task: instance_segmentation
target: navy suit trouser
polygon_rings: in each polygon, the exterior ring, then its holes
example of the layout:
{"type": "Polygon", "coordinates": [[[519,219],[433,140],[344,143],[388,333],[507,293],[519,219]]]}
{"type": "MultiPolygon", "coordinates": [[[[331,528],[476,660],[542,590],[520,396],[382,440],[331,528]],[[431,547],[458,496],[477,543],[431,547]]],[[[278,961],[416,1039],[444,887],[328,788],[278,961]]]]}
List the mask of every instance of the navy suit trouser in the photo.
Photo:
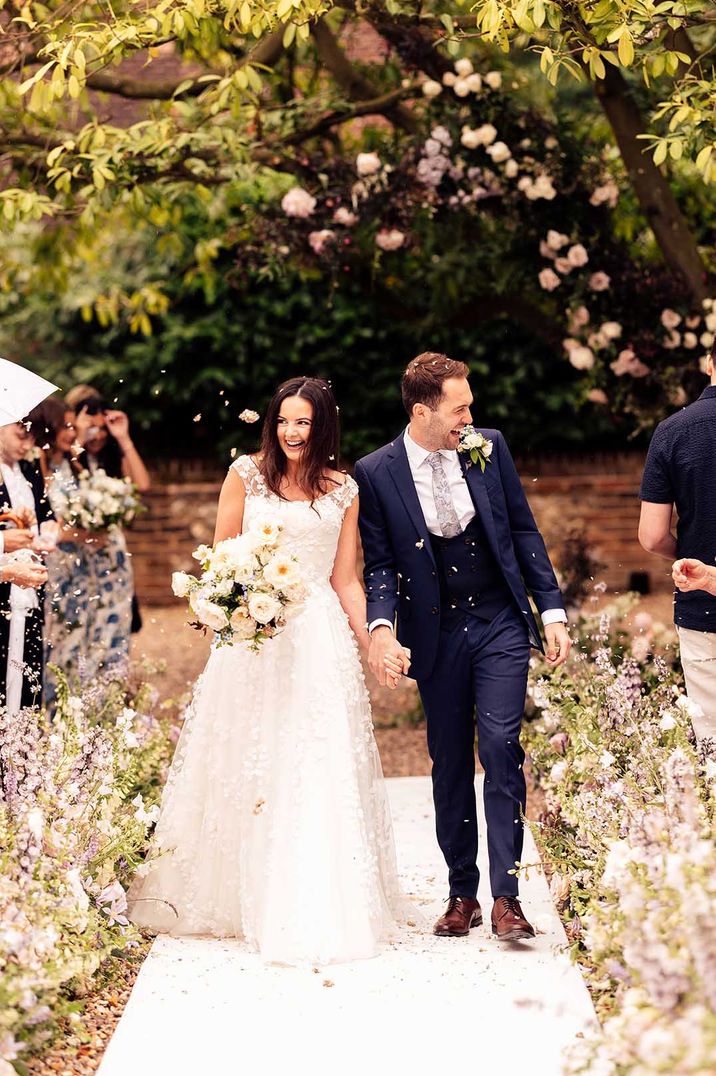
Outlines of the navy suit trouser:
{"type": "Polygon", "coordinates": [[[417,681],[426,715],[428,746],[432,762],[432,779],[438,841],[449,869],[450,896],[476,897],[480,874],[477,865],[478,835],[475,789],[475,734],[477,730],[478,756],[485,772],[484,797],[492,897],[518,895],[517,876],[509,873],[521,859],[526,789],[523,767],[525,755],[519,740],[526,693],[530,650],[527,626],[510,606],[490,622],[468,615],[442,627],[436,663],[430,675],[417,681]]]}

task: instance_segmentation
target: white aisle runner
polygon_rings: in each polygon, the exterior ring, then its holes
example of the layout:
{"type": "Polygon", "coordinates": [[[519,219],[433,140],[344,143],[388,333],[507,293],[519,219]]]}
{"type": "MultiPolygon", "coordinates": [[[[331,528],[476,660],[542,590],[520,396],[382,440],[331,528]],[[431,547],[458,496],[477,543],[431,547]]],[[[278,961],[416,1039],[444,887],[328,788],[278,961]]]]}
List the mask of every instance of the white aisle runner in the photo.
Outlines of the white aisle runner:
{"type": "MultiPolygon", "coordinates": [[[[97,1076],[253,1076],[257,1073],[318,1076],[428,1074],[457,1071],[483,1076],[560,1076],[563,1048],[593,1024],[595,1015],[581,974],[563,951],[567,942],[542,875],[536,870],[520,885],[523,907],[540,932],[536,941],[506,945],[493,940],[489,926],[490,902],[483,840],[481,844],[481,899],[486,925],[463,938],[435,938],[429,931],[446,895],[445,868],[435,838],[430,778],[401,778],[388,780],[402,882],[413,898],[421,927],[406,928],[404,936],[373,960],[309,969],[268,966],[236,941],[157,938],[141,970],[124,1013],[103,1059],[97,1076]]],[[[525,844],[525,862],[537,863],[538,856],[529,832],[525,844]]]]}

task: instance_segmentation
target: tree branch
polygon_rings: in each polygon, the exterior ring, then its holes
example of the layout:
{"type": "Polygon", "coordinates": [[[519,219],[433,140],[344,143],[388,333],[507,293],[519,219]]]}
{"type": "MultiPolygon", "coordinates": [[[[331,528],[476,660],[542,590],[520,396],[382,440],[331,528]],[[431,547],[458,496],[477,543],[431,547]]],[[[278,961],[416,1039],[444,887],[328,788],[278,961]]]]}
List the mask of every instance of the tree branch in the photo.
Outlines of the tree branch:
{"type": "Polygon", "coordinates": [[[281,137],[266,142],[266,147],[295,145],[327,132],[334,127],[366,115],[389,115],[395,112],[397,103],[402,99],[415,95],[419,88],[414,84],[409,87],[402,87],[367,101],[360,102],[349,108],[336,110],[327,114],[308,126],[281,137]]]}
{"type": "MultiPolygon", "coordinates": [[[[336,82],[350,99],[357,100],[372,99],[385,101],[381,107],[372,110],[386,115],[395,125],[412,134],[417,133],[418,125],[416,118],[410,110],[398,103],[405,93],[386,94],[381,98],[375,85],[359,71],[355,68],[339,45],[324,19],[320,19],[312,26],[312,32],[320,59],[332,74],[336,82]]],[[[360,115],[370,114],[364,111],[355,114],[360,115]]]]}

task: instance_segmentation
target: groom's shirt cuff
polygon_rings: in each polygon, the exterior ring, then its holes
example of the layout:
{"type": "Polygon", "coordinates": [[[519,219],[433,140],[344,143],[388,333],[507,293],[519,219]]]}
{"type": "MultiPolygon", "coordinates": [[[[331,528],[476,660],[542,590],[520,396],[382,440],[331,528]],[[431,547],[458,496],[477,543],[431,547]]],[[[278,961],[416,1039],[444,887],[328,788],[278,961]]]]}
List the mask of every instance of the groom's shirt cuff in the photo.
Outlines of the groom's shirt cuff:
{"type": "Polygon", "coordinates": [[[369,635],[374,629],[381,625],[386,626],[393,630],[393,625],[389,620],[379,618],[371,622],[368,626],[369,635]]]}
{"type": "Polygon", "coordinates": [[[563,623],[567,623],[568,619],[567,615],[564,609],[560,608],[555,608],[546,610],[541,614],[541,618],[543,626],[559,622],[563,623]]]}

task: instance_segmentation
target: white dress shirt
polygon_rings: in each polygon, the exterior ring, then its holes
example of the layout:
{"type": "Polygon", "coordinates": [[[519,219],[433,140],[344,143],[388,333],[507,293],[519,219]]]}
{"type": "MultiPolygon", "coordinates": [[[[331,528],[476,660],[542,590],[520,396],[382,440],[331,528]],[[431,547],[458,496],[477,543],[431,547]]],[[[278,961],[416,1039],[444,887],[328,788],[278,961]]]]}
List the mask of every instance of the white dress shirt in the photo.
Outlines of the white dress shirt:
{"type": "MultiPolygon", "coordinates": [[[[0,472],[8,494],[11,509],[28,508],[35,514],[36,508],[32,487],[23,474],[18,463],[10,464],[0,463],[0,472]]],[[[23,588],[12,583],[10,595],[10,612],[30,610],[39,607],[37,591],[33,588],[23,588]]],[[[37,525],[31,528],[33,533],[37,534],[37,525]]]]}
{"type": "MultiPolygon", "coordinates": [[[[410,435],[408,426],[404,436],[404,443],[409,464],[422,512],[429,532],[437,536],[442,535],[433,493],[433,471],[427,460],[432,453],[418,444],[410,435]]],[[[440,449],[440,454],[452,499],[461,527],[463,531],[477,514],[456,450],[440,449]]],[[[544,625],[557,622],[567,622],[567,617],[563,608],[546,610],[541,617],[544,625]]],[[[370,623],[369,632],[379,625],[394,626],[387,620],[378,618],[370,623]]]]}
{"type": "MultiPolygon", "coordinates": [[[[32,587],[23,588],[11,583],[10,592],[10,610],[7,666],[4,673],[6,684],[5,692],[7,713],[14,715],[20,710],[24,675],[25,622],[27,614],[40,607],[37,591],[32,587]]],[[[18,463],[10,464],[0,463],[0,472],[8,494],[11,509],[28,508],[35,514],[36,508],[32,487],[23,474],[18,463]]],[[[30,529],[37,535],[38,529],[36,525],[30,529]]],[[[2,559],[10,559],[4,555],[2,559]]]]}

